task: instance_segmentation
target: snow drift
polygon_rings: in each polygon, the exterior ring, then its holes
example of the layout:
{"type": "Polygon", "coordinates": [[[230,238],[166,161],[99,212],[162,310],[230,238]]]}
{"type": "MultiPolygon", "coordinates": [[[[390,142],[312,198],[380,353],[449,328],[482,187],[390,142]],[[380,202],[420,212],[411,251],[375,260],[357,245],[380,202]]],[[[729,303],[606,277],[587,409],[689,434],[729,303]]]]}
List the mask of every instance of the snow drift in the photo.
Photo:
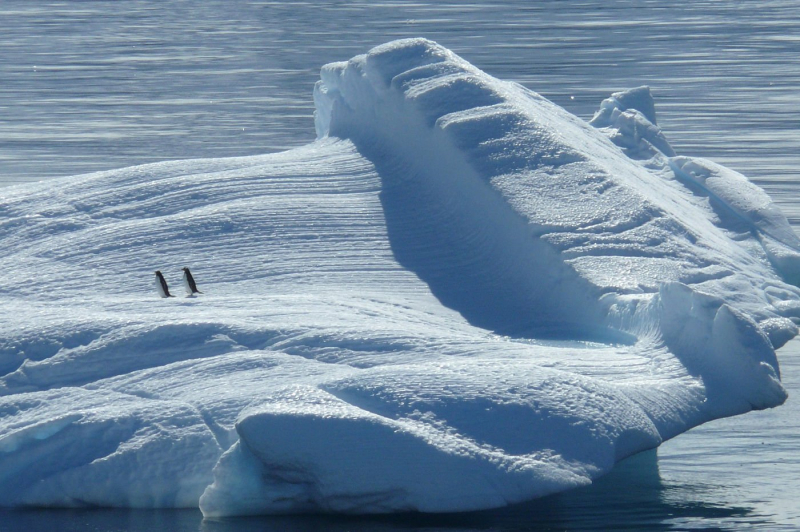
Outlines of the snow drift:
{"type": "Polygon", "coordinates": [[[796,334],[800,307],[800,242],[771,200],[743,176],[708,161],[677,156],[657,125],[654,103],[646,87],[612,95],[589,125],[520,85],[494,79],[434,42],[415,39],[387,43],[349,61],[324,66],[314,93],[318,141],[300,149],[266,156],[161,163],[0,190],[0,293],[0,505],[168,507],[198,506],[208,515],[317,511],[347,512],[458,511],[501,506],[589,483],[621,460],[713,418],[779,405],[785,400],[775,350],[796,334]],[[203,296],[161,300],[152,288],[152,273],[159,268],[176,289],[184,266],[191,267],[203,296]]]}

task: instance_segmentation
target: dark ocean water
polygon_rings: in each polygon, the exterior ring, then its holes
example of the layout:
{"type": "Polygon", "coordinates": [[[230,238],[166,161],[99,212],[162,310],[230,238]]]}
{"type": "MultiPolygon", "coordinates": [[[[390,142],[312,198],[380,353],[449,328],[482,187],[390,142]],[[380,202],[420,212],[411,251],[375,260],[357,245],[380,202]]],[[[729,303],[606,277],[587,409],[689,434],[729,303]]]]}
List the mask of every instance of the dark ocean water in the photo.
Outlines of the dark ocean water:
{"type": "MultiPolygon", "coordinates": [[[[322,63],[348,58],[390,39],[420,35],[436,40],[495,77],[518,81],[587,120],[609,92],[645,84],[652,86],[659,122],[678,153],[710,158],[746,174],[769,191],[797,227],[800,223],[800,4],[796,1],[558,2],[341,2],[147,1],[141,0],[42,2],[2,0],[0,10],[0,184],[11,184],[169,159],[236,156],[272,152],[305,144],[314,139],[312,89],[322,63]]],[[[568,530],[800,530],[800,340],[779,352],[784,383],[791,396],[784,407],[709,423],[628,461],[592,487],[500,511],[444,516],[407,516],[387,518],[291,517],[203,521],[198,511],[58,510],[0,511],[0,530],[184,530],[221,531],[568,530]]]]}

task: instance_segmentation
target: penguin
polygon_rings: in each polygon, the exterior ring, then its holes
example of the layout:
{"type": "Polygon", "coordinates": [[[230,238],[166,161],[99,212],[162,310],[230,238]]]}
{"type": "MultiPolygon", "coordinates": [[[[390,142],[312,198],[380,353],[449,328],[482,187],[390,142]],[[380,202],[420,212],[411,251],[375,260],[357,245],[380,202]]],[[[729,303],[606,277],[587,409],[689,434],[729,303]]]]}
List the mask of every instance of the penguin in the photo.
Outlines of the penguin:
{"type": "Polygon", "coordinates": [[[155,271],[155,275],[156,279],[155,283],[156,289],[158,293],[162,298],[173,297],[170,293],[166,282],[161,272],[159,271],[155,271]]]}
{"type": "Polygon", "coordinates": [[[184,272],[183,279],[183,285],[187,295],[187,297],[190,297],[197,293],[203,294],[198,289],[193,277],[188,267],[181,268],[184,272]]]}

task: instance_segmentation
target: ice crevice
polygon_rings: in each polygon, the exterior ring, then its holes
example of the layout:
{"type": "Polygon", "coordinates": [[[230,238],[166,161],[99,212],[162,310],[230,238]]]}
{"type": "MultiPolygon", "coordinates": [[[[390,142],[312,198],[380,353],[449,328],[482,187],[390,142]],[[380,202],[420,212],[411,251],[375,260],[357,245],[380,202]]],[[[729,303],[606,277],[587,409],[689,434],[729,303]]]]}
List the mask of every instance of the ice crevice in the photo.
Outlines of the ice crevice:
{"type": "Polygon", "coordinates": [[[785,218],[761,190],[727,168],[676,154],[656,122],[655,105],[647,87],[615,93],[588,124],[519,84],[497,80],[435,42],[408,38],[379,46],[348,61],[325,65],[314,93],[317,141],[286,152],[252,157],[165,162],[59,180],[0,189],[0,375],[0,506],[199,507],[208,516],[316,511],[356,513],[465,511],[497,507],[588,484],[622,460],[709,420],[778,405],[786,398],[775,350],[797,334],[800,317],[800,247],[785,218]],[[181,267],[190,266],[204,295],[159,299],[152,289],[153,270],[161,270],[179,297],[181,267]]]}

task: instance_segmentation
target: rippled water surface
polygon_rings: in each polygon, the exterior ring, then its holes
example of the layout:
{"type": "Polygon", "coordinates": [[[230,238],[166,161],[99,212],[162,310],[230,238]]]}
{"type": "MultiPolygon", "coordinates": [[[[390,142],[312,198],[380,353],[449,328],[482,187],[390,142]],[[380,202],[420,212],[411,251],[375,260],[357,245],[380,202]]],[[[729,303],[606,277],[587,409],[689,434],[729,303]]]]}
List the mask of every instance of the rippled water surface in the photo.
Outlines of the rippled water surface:
{"type": "MultiPolygon", "coordinates": [[[[278,151],[314,140],[312,90],[322,63],[348,58],[395,37],[423,36],[436,40],[495,77],[518,81],[586,119],[610,92],[644,84],[652,86],[661,126],[679,154],[707,157],[747,174],[769,191],[796,225],[800,224],[800,4],[796,1],[556,2],[271,2],[224,0],[150,2],[145,0],[41,2],[1,0],[0,15],[0,184],[10,184],[168,159],[235,156],[278,151]]],[[[622,465],[595,486],[502,511],[450,516],[348,519],[312,517],[203,521],[198,511],[1,511],[0,530],[201,530],[205,531],[416,530],[641,530],[709,529],[800,530],[800,340],[780,351],[784,383],[792,396],[783,407],[706,424],[622,465]]]]}

